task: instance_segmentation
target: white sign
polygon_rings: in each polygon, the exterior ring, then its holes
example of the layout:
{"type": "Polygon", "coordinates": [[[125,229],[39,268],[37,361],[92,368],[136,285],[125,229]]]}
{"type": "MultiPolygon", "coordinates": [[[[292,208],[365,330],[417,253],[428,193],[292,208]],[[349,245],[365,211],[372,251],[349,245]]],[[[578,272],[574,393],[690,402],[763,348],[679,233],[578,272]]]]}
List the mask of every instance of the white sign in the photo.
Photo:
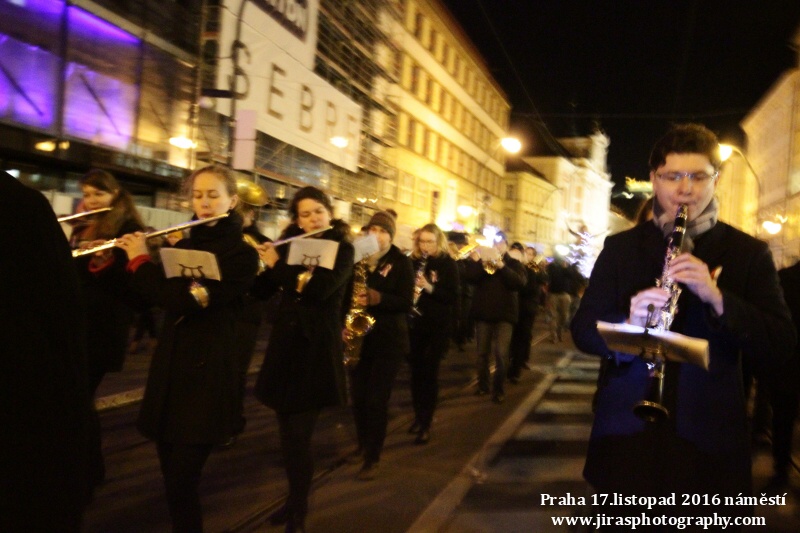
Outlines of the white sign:
{"type": "MultiPolygon", "coordinates": [[[[300,58],[298,39],[262,9],[250,7],[246,10],[246,22],[240,21],[242,49],[238,52],[240,73],[236,90],[247,94],[236,102],[237,109],[251,109],[256,111],[256,126],[258,130],[353,172],[357,171],[362,111],[360,106],[313,72],[314,52],[316,41],[316,13],[318,1],[307,1],[308,9],[314,11],[307,24],[314,23],[314,45],[309,56],[300,58]],[[336,136],[347,140],[346,146],[336,147],[330,140],[336,136]]],[[[237,19],[234,11],[227,9],[222,11],[222,29],[220,37],[222,56],[227,58],[236,35],[237,19]]],[[[229,88],[233,69],[232,59],[222,59],[218,73],[217,88],[229,88]]],[[[229,116],[231,100],[222,100],[219,111],[229,116]]],[[[269,4],[286,9],[287,3],[262,0],[257,5],[269,4]]],[[[309,51],[301,47],[305,55],[309,51]]],[[[303,3],[295,0],[294,5],[303,3]]]]}

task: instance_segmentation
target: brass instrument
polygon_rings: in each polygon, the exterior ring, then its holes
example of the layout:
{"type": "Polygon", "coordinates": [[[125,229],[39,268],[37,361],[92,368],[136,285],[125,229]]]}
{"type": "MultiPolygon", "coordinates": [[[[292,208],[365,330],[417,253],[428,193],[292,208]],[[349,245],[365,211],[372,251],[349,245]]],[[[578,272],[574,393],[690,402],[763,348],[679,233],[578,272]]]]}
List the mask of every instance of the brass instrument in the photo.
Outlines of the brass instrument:
{"type": "Polygon", "coordinates": [[[94,215],[98,214],[112,210],[111,206],[97,209],[74,214],[68,216],[58,217],[57,220],[59,223],[70,222],[77,219],[94,215]]]}
{"type": "MultiPolygon", "coordinates": [[[[261,244],[256,238],[251,235],[247,233],[243,233],[243,238],[244,242],[255,249],[261,244]]],[[[262,260],[259,254],[258,264],[257,275],[263,273],[266,269],[266,263],[262,260]]]]}
{"type": "Polygon", "coordinates": [[[472,244],[468,244],[464,246],[457,251],[457,256],[454,258],[457,260],[461,260],[465,259],[479,246],[476,242],[472,244]]]}
{"type": "MultiPolygon", "coordinates": [[[[199,225],[210,223],[228,217],[228,212],[217,216],[192,221],[155,231],[147,233],[143,236],[148,239],[168,234],[176,231],[190,228],[199,225]]],[[[118,239],[111,239],[99,245],[84,249],[77,249],[72,251],[73,258],[96,253],[103,250],[110,249],[116,246],[118,239]]]]}
{"type": "MultiPolygon", "coordinates": [[[[417,307],[418,301],[422,293],[423,289],[415,284],[413,300],[411,312],[411,317],[417,316],[421,316],[422,314],[417,307]]],[[[421,276],[424,276],[425,271],[427,263],[428,255],[429,254],[423,253],[421,259],[420,264],[416,272],[415,281],[421,276]]]]}
{"type": "MultiPolygon", "coordinates": [[[[655,309],[651,304],[648,308],[649,315],[646,326],[647,330],[665,331],[669,330],[677,311],[677,302],[681,292],[681,288],[667,273],[672,260],[681,253],[688,215],[688,208],[686,204],[682,204],[679,208],[674,223],[674,228],[669,240],[661,278],[655,281],[657,286],[669,294],[669,299],[661,309],[655,309]]],[[[643,349],[642,357],[646,359],[650,377],[650,387],[646,397],[634,406],[633,411],[635,415],[647,422],[659,422],[669,417],[669,411],[663,404],[663,394],[666,366],[665,355],[662,348],[658,347],[654,350],[648,351],[643,349]]]]}
{"type": "MultiPolygon", "coordinates": [[[[239,177],[236,181],[237,191],[237,196],[244,206],[248,206],[242,209],[243,217],[245,211],[250,211],[257,212],[257,209],[265,205],[269,202],[269,196],[267,192],[263,187],[256,183],[239,177]]],[[[243,233],[244,242],[256,249],[261,243],[254,237],[247,233],[243,233]]],[[[263,260],[259,257],[257,274],[260,274],[266,270],[266,265],[263,260]]],[[[253,224],[255,224],[255,219],[259,217],[255,214],[253,224]]]]}
{"type": "Polygon", "coordinates": [[[491,260],[483,261],[483,267],[484,271],[490,275],[494,275],[496,273],[497,267],[497,262],[496,258],[491,260]]]}
{"type": "Polygon", "coordinates": [[[367,256],[355,264],[354,270],[353,285],[351,300],[351,308],[345,319],[345,332],[344,365],[350,367],[355,366],[360,361],[360,354],[363,343],[363,337],[371,331],[376,319],[368,313],[365,308],[358,303],[358,296],[367,291],[367,256]]]}
{"type": "Polygon", "coordinates": [[[256,183],[245,179],[240,178],[236,180],[237,195],[242,203],[256,207],[262,207],[268,203],[269,203],[269,196],[267,192],[263,187],[256,183]]]}

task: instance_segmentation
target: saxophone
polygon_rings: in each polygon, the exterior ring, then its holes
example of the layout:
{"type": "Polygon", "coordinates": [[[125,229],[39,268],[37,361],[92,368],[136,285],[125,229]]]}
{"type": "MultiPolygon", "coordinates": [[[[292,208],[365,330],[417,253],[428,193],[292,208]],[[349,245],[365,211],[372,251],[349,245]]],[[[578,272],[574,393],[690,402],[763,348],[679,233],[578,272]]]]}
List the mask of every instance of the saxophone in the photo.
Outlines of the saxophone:
{"type": "MultiPolygon", "coordinates": [[[[649,309],[650,314],[646,326],[647,330],[668,331],[677,312],[677,302],[681,292],[679,285],[667,274],[672,261],[682,252],[683,240],[685,233],[688,214],[688,208],[686,204],[682,204],[679,208],[675,218],[674,227],[667,246],[665,259],[661,278],[656,281],[656,286],[669,294],[669,299],[659,310],[649,309]]],[[[652,353],[641,355],[646,356],[650,380],[649,391],[645,399],[637,403],[633,409],[635,415],[648,422],[659,422],[669,417],[669,411],[663,404],[663,391],[666,365],[664,355],[659,348],[652,353]]]]}
{"type": "Polygon", "coordinates": [[[376,319],[368,313],[365,308],[359,304],[358,297],[367,291],[367,256],[355,264],[350,309],[345,318],[345,343],[343,360],[346,367],[353,367],[359,362],[361,350],[363,343],[363,337],[371,331],[376,319]]]}

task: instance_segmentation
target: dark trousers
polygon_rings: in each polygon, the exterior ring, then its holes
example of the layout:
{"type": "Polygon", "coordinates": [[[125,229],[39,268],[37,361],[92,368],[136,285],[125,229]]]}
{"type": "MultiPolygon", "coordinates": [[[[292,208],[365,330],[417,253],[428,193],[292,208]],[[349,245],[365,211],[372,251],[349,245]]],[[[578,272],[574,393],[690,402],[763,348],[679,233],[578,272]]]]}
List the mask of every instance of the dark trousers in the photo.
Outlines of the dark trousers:
{"type": "Polygon", "coordinates": [[[172,523],[172,529],[174,533],[195,533],[203,531],[202,520],[202,512],[198,489],[203,467],[212,450],[212,444],[175,444],[163,442],[157,442],[157,450],[164,482],[167,502],[172,523]]]}
{"type": "Polygon", "coordinates": [[[375,463],[379,461],[386,435],[388,419],[388,405],[394,381],[402,361],[402,355],[388,352],[376,354],[363,354],[359,362],[351,372],[351,386],[352,408],[357,432],[359,447],[363,449],[365,461],[369,463],[375,463]]]}
{"type": "MultiPolygon", "coordinates": [[[[234,430],[235,435],[243,432],[246,424],[246,419],[244,415],[244,402],[247,384],[247,376],[250,364],[252,360],[257,342],[260,323],[246,320],[241,320],[236,324],[237,332],[235,350],[237,352],[238,378],[237,400],[238,420],[234,430]]],[[[255,302],[259,304],[262,302],[255,302]]]]}
{"type": "Polygon", "coordinates": [[[440,363],[449,346],[449,334],[444,327],[439,331],[422,331],[412,328],[410,336],[411,350],[408,360],[411,372],[411,384],[412,402],[415,414],[415,419],[423,430],[429,430],[437,403],[439,389],[438,378],[440,363]]]}
{"type": "Polygon", "coordinates": [[[280,437],[281,449],[289,486],[289,495],[287,501],[287,508],[290,516],[296,523],[303,520],[307,514],[308,508],[308,501],[314,470],[313,458],[311,452],[311,439],[320,411],[316,409],[297,413],[277,413],[280,437]]]}
{"type": "Polygon", "coordinates": [[[493,395],[503,394],[505,380],[507,375],[508,355],[513,325],[507,322],[498,322],[494,323],[484,322],[476,322],[476,332],[478,356],[477,365],[478,389],[489,392],[490,366],[490,356],[494,354],[495,370],[493,381],[493,395]]]}
{"type": "Polygon", "coordinates": [[[520,313],[518,321],[513,328],[509,351],[509,361],[508,377],[513,378],[518,378],[525,363],[529,362],[531,345],[533,334],[533,328],[536,316],[536,313],[520,313]]]}
{"type": "Polygon", "coordinates": [[[95,367],[89,369],[88,375],[90,397],[92,401],[92,406],[88,422],[88,433],[87,437],[88,455],[88,466],[90,483],[94,486],[101,484],[105,479],[105,472],[104,457],[102,451],[102,431],[98,412],[94,406],[94,401],[96,392],[106,373],[106,369],[95,367]]]}
{"type": "Polygon", "coordinates": [[[798,393],[793,390],[785,390],[775,387],[769,387],[769,399],[772,410],[772,450],[775,474],[782,475],[787,475],[791,459],[794,423],[798,413],[798,393]]]}

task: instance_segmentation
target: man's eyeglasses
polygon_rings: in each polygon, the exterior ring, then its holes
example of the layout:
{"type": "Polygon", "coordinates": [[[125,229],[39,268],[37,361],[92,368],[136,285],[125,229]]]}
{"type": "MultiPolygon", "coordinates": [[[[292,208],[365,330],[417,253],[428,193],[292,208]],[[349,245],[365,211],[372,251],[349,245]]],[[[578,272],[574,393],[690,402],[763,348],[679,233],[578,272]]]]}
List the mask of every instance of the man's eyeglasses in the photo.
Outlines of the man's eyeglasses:
{"type": "Polygon", "coordinates": [[[688,172],[666,172],[664,173],[656,174],[657,178],[665,182],[677,184],[682,181],[684,177],[688,178],[691,183],[705,184],[714,179],[718,176],[718,173],[709,174],[705,172],[696,172],[692,173],[688,172]]]}

